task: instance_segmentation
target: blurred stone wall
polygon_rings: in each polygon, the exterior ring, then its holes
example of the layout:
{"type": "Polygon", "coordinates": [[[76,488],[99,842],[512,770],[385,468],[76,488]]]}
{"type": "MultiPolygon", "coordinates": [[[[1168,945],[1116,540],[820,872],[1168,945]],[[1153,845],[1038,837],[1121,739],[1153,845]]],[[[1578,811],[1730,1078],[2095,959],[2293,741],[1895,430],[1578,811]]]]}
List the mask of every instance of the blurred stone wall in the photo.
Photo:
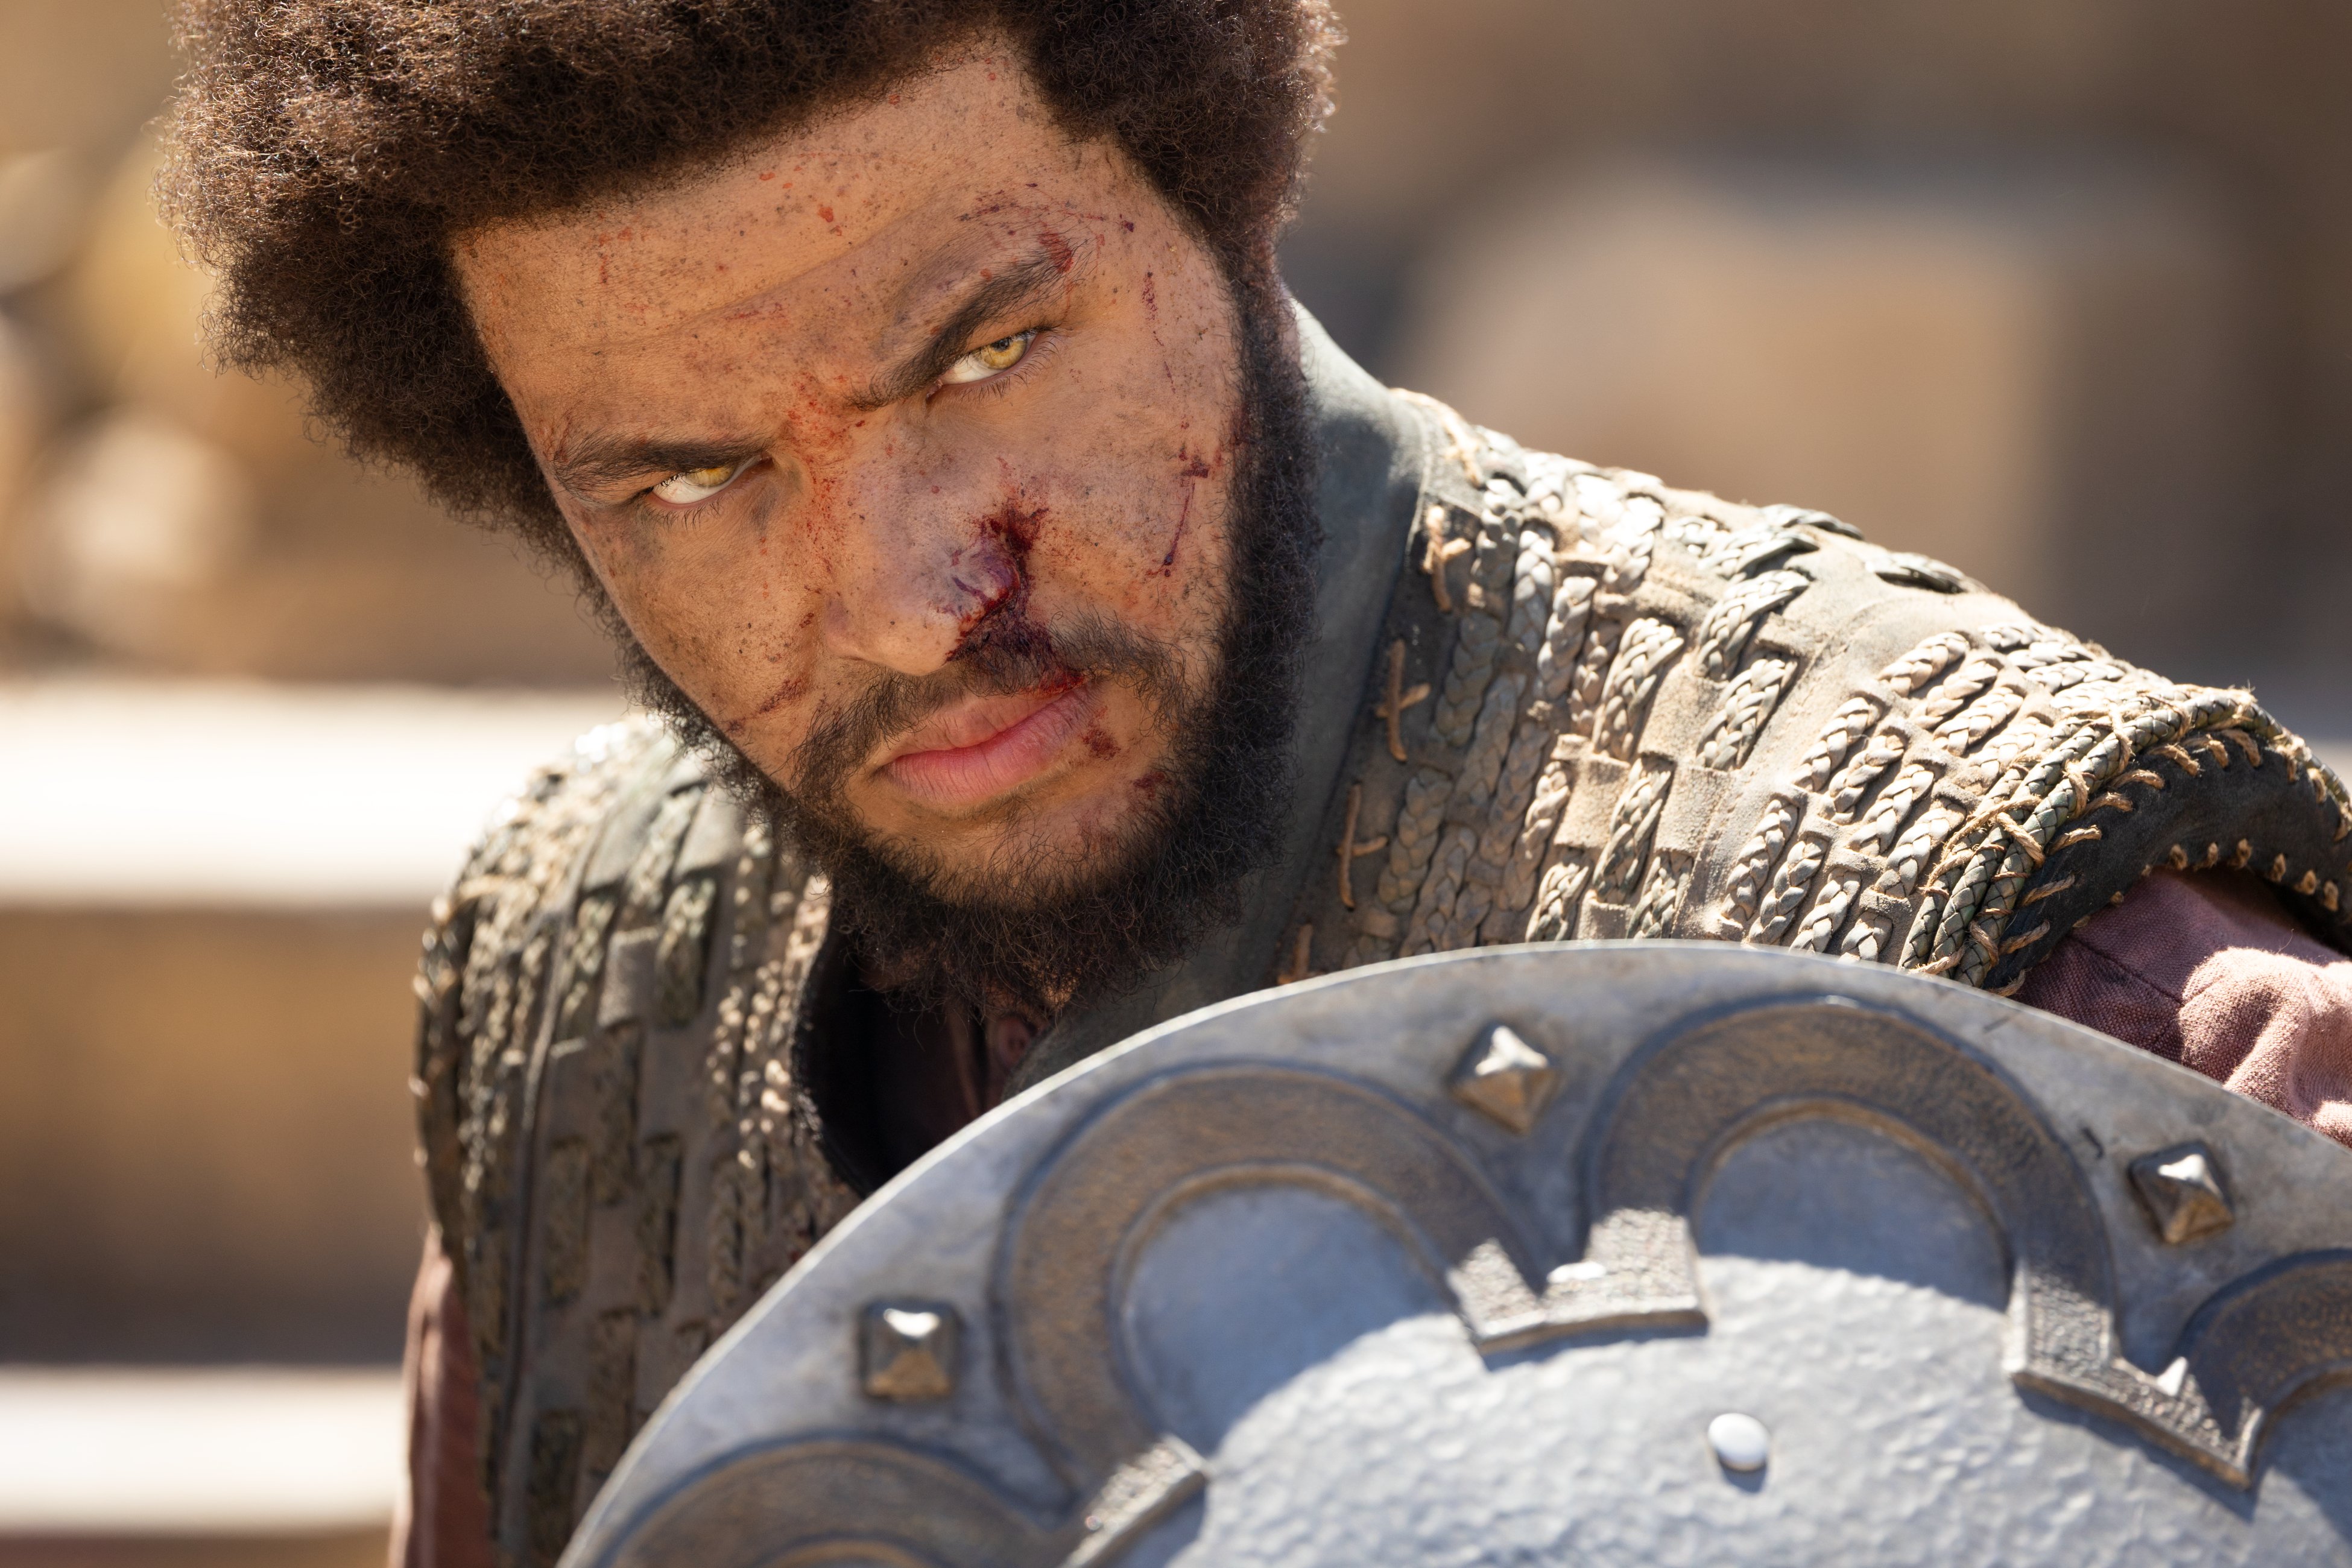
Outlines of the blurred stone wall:
{"type": "Polygon", "coordinates": [[[0,1222],[9,1261],[0,1290],[0,1360],[367,1362],[397,1354],[406,1283],[417,1253],[420,1201],[404,1093],[418,921],[410,911],[313,910],[0,910],[0,1052],[10,1087],[0,1101],[0,1222]]]}
{"type": "Polygon", "coordinates": [[[404,478],[362,472],[310,437],[297,388],[215,372],[198,347],[209,280],[186,265],[153,212],[154,147],[144,125],[159,109],[172,72],[163,8],[152,0],[12,0],[0,10],[0,660],[19,669],[89,664],[153,672],[298,679],[560,685],[606,679],[611,659],[572,595],[505,541],[450,525],[404,478]]]}
{"type": "Polygon", "coordinates": [[[1287,259],[1297,291],[1374,369],[1462,402],[1467,414],[1597,460],[1662,469],[1680,482],[1840,510],[1867,532],[1976,565],[2041,612],[2137,658],[2204,679],[2254,679],[2315,727],[2350,724],[2342,614],[2352,539],[2338,519],[2352,489],[2352,9],[2323,0],[1351,0],[1335,117],[1287,259]]]}
{"type": "Polygon", "coordinates": [[[2249,485],[2251,370],[2242,323],[2246,251],[2196,186],[2114,160],[2027,167],[1688,156],[1629,162],[1516,183],[1423,255],[1397,359],[1401,380],[1438,392],[1530,444],[1584,454],[1756,500],[1790,499],[1847,517],[1885,545],[1941,556],[2055,620],[2158,664],[2227,654],[2246,605],[2258,602],[2262,563],[2235,526],[2249,485]]]}

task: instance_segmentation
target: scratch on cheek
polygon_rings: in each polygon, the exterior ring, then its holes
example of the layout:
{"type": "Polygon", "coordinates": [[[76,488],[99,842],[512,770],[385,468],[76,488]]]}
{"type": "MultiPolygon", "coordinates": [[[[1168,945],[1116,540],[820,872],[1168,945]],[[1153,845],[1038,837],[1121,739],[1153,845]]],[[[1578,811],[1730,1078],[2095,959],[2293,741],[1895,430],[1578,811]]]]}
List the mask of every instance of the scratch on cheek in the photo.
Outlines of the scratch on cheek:
{"type": "Polygon", "coordinates": [[[730,738],[740,738],[753,721],[766,717],[786,703],[795,700],[808,690],[809,679],[804,676],[795,676],[784,681],[751,713],[728,721],[722,728],[730,738]]]}
{"type": "Polygon", "coordinates": [[[1171,576],[1180,546],[1189,523],[1189,512],[1195,487],[1188,481],[1186,487],[1178,521],[1171,536],[1157,575],[1164,578],[1171,576]]]}
{"type": "Polygon", "coordinates": [[[1166,782],[1165,773],[1154,768],[1139,776],[1132,782],[1131,788],[1147,799],[1155,797],[1166,782]]]}
{"type": "Polygon", "coordinates": [[[1141,287],[1141,299],[1146,310],[1150,333],[1161,360],[1163,373],[1171,390],[1175,388],[1172,369],[1168,358],[1166,348],[1160,332],[1158,321],[1156,289],[1153,272],[1147,270],[1141,287]]]}
{"type": "Polygon", "coordinates": [[[1196,491],[1198,480],[1211,477],[1213,470],[1211,465],[1198,455],[1192,455],[1187,448],[1180,447],[1178,458],[1184,460],[1184,466],[1178,470],[1178,477],[1186,483],[1180,516],[1157,574],[1164,578],[1171,576],[1179,548],[1189,523],[1189,511],[1196,491]]]}

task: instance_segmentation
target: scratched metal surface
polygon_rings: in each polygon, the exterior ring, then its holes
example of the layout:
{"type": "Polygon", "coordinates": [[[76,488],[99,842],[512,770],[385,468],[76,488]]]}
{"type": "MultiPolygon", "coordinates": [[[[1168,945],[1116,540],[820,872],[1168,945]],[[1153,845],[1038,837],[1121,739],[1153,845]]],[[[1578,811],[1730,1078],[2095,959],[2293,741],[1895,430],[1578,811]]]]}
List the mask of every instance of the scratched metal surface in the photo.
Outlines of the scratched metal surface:
{"type": "Polygon", "coordinates": [[[1138,1037],[968,1129],[857,1212],[709,1353],[644,1432],[587,1518],[566,1564],[1347,1564],[2352,1563],[2352,1153],[2185,1071],[2021,1007],[1925,978],[1805,956],[1692,944],[1595,945],[1481,951],[1402,962],[1237,1000],[1138,1037]],[[933,1397],[875,1398],[861,1373],[861,1325],[881,1302],[959,1329],[933,1397]],[[2127,1173],[2135,1161],[2194,1144],[2208,1155],[2230,1205],[2226,1229],[2168,1245],[2127,1173]],[[1523,1132],[1453,1087],[1504,1026],[1546,1059],[1550,1090],[1523,1132]],[[1707,1441],[1708,1422],[1729,1411],[1756,1417],[1770,1436],[1761,1470],[1728,1469],[1707,1441]]]}

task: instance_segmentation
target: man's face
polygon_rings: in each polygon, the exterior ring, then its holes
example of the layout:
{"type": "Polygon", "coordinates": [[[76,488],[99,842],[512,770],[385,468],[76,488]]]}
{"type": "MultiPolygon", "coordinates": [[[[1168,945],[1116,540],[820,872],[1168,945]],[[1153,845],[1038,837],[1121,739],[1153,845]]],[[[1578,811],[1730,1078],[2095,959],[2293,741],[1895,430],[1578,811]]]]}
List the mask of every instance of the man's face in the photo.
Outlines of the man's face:
{"type": "Polygon", "coordinates": [[[1127,843],[1166,783],[1178,720],[1214,685],[1234,552],[1234,440],[1242,395],[1236,310],[1213,257],[1113,149],[1064,138],[1009,50],[981,47],[943,68],[664,188],[551,221],[502,226],[460,237],[454,261],[482,339],[583,554],[638,642],[678,688],[772,780],[835,816],[837,829],[922,867],[933,884],[1005,900],[1076,880],[1127,843]]]}

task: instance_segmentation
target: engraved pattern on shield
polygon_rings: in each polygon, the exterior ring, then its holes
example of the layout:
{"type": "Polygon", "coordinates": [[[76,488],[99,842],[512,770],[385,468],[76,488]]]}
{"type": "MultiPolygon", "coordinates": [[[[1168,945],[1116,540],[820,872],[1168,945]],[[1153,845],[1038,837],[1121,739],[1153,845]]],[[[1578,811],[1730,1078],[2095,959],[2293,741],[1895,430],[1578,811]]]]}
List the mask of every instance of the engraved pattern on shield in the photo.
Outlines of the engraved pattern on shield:
{"type": "Polygon", "coordinates": [[[2323,1138],[2170,1065],[2009,1003],[1916,976],[1785,952],[1650,945],[1460,952],[1381,965],[1213,1008],[1137,1038],[971,1128],[845,1222],[717,1347],[624,1458],[564,1560],[577,1568],[838,1563],[963,1565],[1640,1562],[2352,1563],[2352,1157],[2323,1138]]]}

